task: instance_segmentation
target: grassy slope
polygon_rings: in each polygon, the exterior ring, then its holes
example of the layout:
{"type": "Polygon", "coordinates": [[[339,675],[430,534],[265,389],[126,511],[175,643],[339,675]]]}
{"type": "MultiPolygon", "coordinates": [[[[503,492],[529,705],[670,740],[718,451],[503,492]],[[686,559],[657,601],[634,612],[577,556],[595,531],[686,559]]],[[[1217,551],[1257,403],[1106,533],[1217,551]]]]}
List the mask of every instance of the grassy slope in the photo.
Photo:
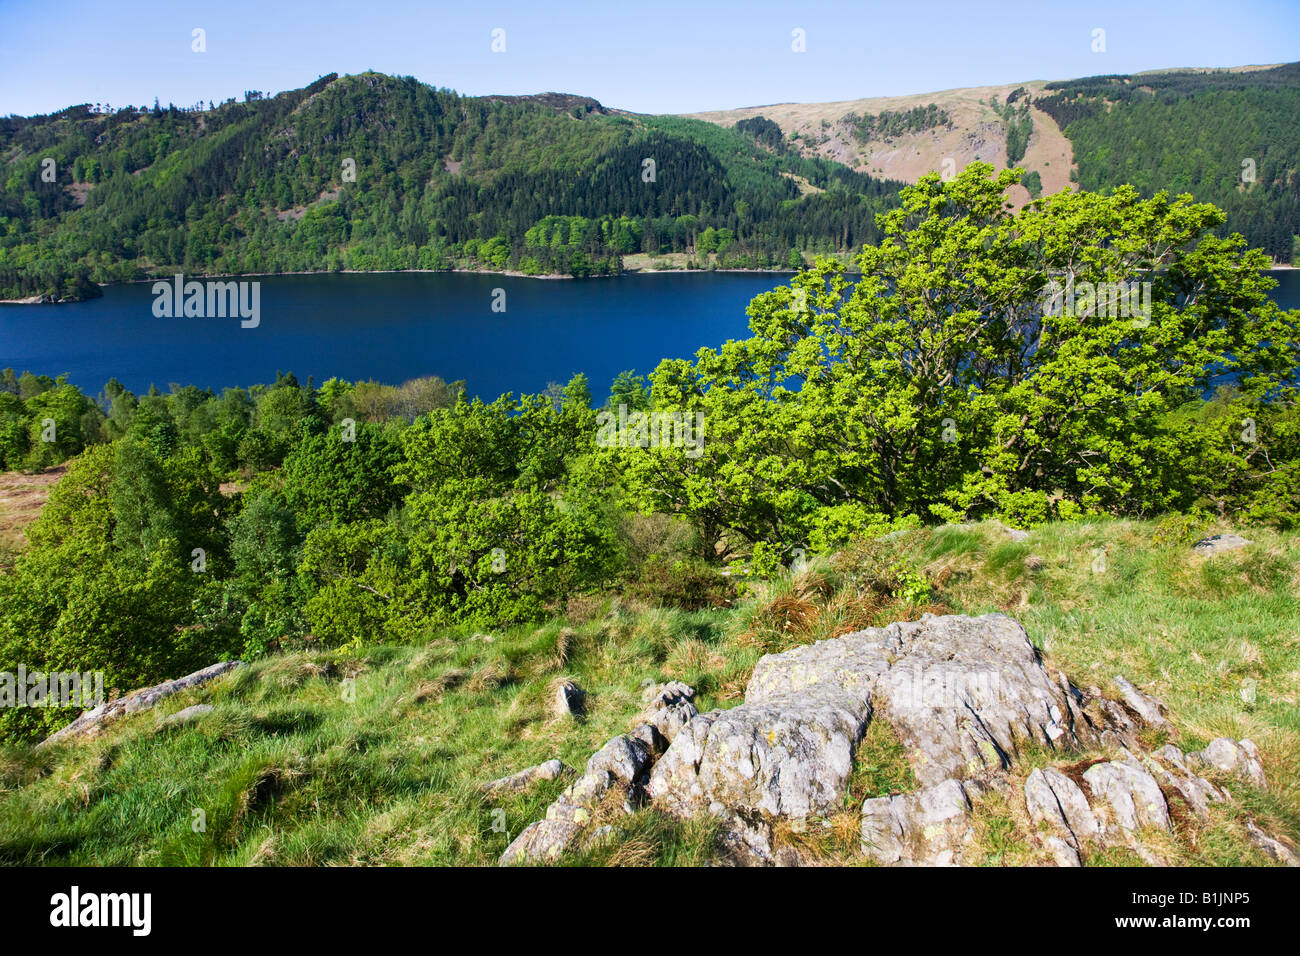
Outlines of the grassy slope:
{"type": "MultiPolygon", "coordinates": [[[[694,612],[594,605],[574,620],[480,636],[449,633],[427,646],[277,656],[258,662],[213,689],[167,700],[159,711],[126,718],[100,739],[35,754],[29,749],[0,750],[0,863],[492,864],[512,836],[543,813],[564,782],[545,783],[527,795],[485,799],[476,785],[557,755],[576,768],[609,737],[630,728],[645,679],[683,678],[699,689],[701,710],[740,703],[748,674],[761,654],[920,612],[871,592],[872,570],[903,560],[933,580],[932,609],[1011,612],[1077,684],[1105,686],[1119,672],[1168,703],[1180,746],[1190,750],[1221,734],[1258,742],[1271,788],[1264,794],[1231,780],[1236,805],[1217,808],[1210,828],[1176,813],[1177,835],[1151,841],[1173,863],[1264,863],[1243,839],[1240,820],[1248,812],[1272,831],[1300,838],[1300,604],[1294,594],[1300,570],[1300,535],[1250,530],[1255,546],[1205,561],[1146,522],[1048,526],[1023,543],[1009,542],[995,524],[914,532],[824,561],[798,578],[757,584],[754,595],[734,610],[694,612]],[[548,707],[559,678],[573,677],[591,693],[586,720],[553,719],[548,707]],[[159,717],[202,699],[218,708],[191,728],[158,729],[159,717]],[[344,701],[340,682],[355,676],[355,703],[344,701]],[[1256,681],[1253,704],[1240,693],[1245,679],[1256,681]],[[1101,547],[1106,549],[1105,572],[1091,569],[1101,547]],[[199,808],[207,819],[204,833],[192,826],[199,808]]],[[[867,734],[845,811],[807,833],[779,833],[814,859],[852,863],[859,800],[913,786],[901,749],[879,720],[867,734]]],[[[712,835],[707,822],[678,823],[643,810],[621,824],[624,834],[577,861],[687,865],[707,860],[712,835]]],[[[1039,862],[1022,809],[993,798],[980,808],[980,845],[989,864],[1039,862]]],[[[1055,758],[1029,752],[1016,768],[1018,777],[1055,758]]],[[[1087,863],[1136,863],[1126,852],[1107,851],[1087,863]]]]}

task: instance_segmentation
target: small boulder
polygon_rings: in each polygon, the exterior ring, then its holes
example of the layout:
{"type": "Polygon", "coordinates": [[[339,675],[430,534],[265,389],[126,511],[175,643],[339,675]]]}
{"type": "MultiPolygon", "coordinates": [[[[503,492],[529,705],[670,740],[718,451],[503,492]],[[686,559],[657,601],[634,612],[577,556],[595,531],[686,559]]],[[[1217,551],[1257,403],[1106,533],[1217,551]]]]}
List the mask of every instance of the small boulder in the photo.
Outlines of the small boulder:
{"type": "Polygon", "coordinates": [[[1045,822],[1059,833],[1076,851],[1083,842],[1095,839],[1101,830],[1081,787],[1057,768],[1035,769],[1027,778],[1024,789],[1027,809],[1033,823],[1045,822]]]}
{"type": "Polygon", "coordinates": [[[585,693],[580,686],[571,680],[562,680],[556,684],[553,702],[553,712],[558,717],[577,717],[582,715],[584,710],[585,693]]]}
{"type": "Polygon", "coordinates": [[[962,850],[971,838],[971,798],[968,788],[980,792],[979,785],[973,781],[963,782],[948,778],[940,784],[911,793],[868,799],[862,806],[861,845],[864,854],[884,865],[945,866],[959,864],[962,850]]]}
{"type": "Polygon", "coordinates": [[[1092,808],[1107,830],[1119,830],[1133,832],[1144,826],[1148,826],[1169,830],[1171,825],[1167,803],[1155,779],[1133,759],[1124,759],[1094,764],[1082,775],[1094,797],[1092,808]]]}
{"type": "Polygon", "coordinates": [[[1251,541],[1235,534],[1221,534],[1205,538],[1198,541],[1193,545],[1193,552],[1203,555],[1212,555],[1240,549],[1252,543],[1251,541]]]}
{"type": "Polygon", "coordinates": [[[480,789],[487,794],[496,794],[521,792],[530,788],[538,782],[554,780],[574,771],[558,759],[552,759],[545,762],[483,784],[480,789]]]}
{"type": "Polygon", "coordinates": [[[1204,750],[1186,755],[1191,764],[1203,764],[1238,777],[1260,789],[1266,789],[1267,785],[1258,748],[1251,740],[1236,741],[1226,737],[1220,737],[1212,741],[1204,750]]]}
{"type": "Polygon", "coordinates": [[[1138,690],[1134,685],[1121,675],[1116,675],[1113,681],[1119,690],[1126,704],[1147,724],[1154,727],[1169,727],[1169,723],[1162,714],[1162,704],[1138,690]]]}
{"type": "Polygon", "coordinates": [[[499,865],[506,866],[529,862],[552,861],[558,859],[583,829],[582,824],[566,820],[555,820],[547,818],[533,823],[526,827],[506,849],[499,860],[499,865]]]}
{"type": "Polygon", "coordinates": [[[1245,824],[1248,837],[1252,843],[1266,855],[1281,864],[1290,867],[1300,867],[1300,857],[1295,848],[1263,831],[1252,819],[1247,819],[1245,824]]]}

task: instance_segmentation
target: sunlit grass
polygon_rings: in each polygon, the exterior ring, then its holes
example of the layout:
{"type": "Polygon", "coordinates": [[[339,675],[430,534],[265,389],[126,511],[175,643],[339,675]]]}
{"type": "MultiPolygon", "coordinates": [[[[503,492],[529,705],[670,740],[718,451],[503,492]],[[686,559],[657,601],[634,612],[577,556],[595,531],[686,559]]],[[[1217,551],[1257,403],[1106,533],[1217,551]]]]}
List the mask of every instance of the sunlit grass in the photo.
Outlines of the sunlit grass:
{"type": "MultiPolygon", "coordinates": [[[[480,784],[556,756],[578,769],[609,737],[630,729],[646,683],[680,678],[698,689],[701,710],[738,705],[751,670],[761,655],[936,609],[972,613],[1007,611],[1023,622],[1035,643],[1078,684],[1107,690],[1118,673],[1168,704],[1176,745],[1191,750],[1220,735],[1253,739],[1261,749],[1270,789],[1262,793],[1230,780],[1234,803],[1216,808],[1213,823],[1183,822],[1157,849],[1171,863],[1264,863],[1244,838],[1244,816],[1293,839],[1300,836],[1300,616],[1296,595],[1300,539],[1250,528],[1251,547],[1207,559],[1192,554],[1184,541],[1163,541],[1151,522],[1101,522],[1047,526],[1016,543],[996,524],[916,530],[817,561],[800,575],[750,583],[750,595],[734,609],[692,612],[627,606],[615,598],[576,621],[487,632],[444,633],[427,645],[278,655],[241,669],[212,687],[170,698],[156,710],[121,720],[99,739],[37,751],[11,746],[0,751],[0,863],[270,865],[491,865],[521,828],[541,817],[566,781],[544,782],[527,793],[484,797],[480,784]],[[918,570],[931,583],[927,605],[887,593],[900,567],[918,570]],[[552,704],[556,682],[573,679],[589,694],[581,717],[557,716],[552,704]],[[200,700],[216,708],[191,726],[162,728],[160,719],[200,700]]],[[[815,862],[857,862],[855,821],[862,798],[909,790],[915,785],[896,739],[881,720],[867,731],[844,808],[812,829],[777,836],[815,862]]],[[[711,821],[676,821],[649,809],[615,817],[616,834],[565,862],[593,864],[694,865],[708,862],[715,833],[711,821]]],[[[994,794],[980,801],[976,846],[980,861],[992,865],[1044,862],[1021,802],[994,794]]],[[[1132,854],[1110,851],[1084,854],[1087,863],[1132,864],[1132,854]]],[[[1013,788],[1050,756],[1028,755],[1013,773],[1013,788]]]]}

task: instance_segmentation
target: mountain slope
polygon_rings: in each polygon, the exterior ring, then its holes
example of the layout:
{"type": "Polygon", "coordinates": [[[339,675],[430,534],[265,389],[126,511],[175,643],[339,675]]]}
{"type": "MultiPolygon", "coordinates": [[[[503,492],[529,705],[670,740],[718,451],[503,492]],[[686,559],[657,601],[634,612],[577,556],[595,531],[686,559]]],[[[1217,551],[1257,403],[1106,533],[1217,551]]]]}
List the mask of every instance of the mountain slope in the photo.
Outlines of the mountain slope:
{"type": "MultiPolygon", "coordinates": [[[[942,172],[944,160],[951,158],[957,172],[976,159],[994,164],[997,169],[1007,168],[1007,130],[991,102],[1004,102],[1019,89],[1034,97],[1042,92],[1044,82],[1000,86],[960,88],[943,92],[809,104],[785,104],[692,114],[696,118],[726,126],[759,116],[775,121],[800,155],[816,155],[883,177],[913,182],[928,172],[942,172]],[[898,115],[933,104],[945,113],[949,121],[932,127],[858,139],[851,117],[898,115]]],[[[1056,192],[1068,186],[1070,157],[1069,144],[1050,117],[1033,108],[1034,133],[1030,141],[1030,151],[1018,165],[1041,172],[1045,192],[1056,192]]],[[[1015,196],[1019,204],[1030,198],[1027,191],[1015,196]]]]}
{"type": "Polygon", "coordinates": [[[580,275],[618,271],[623,254],[680,252],[738,267],[786,264],[794,251],[845,251],[875,237],[875,214],[893,204],[898,187],[827,162],[773,155],[740,134],[697,121],[613,114],[591,99],[562,95],[468,98],[406,78],[370,74],[324,77],[304,89],[196,110],[128,108],[107,114],[78,106],[51,116],[0,121],[0,155],[7,178],[0,199],[0,293],[83,295],[90,283],[185,272],[240,273],[336,269],[442,269],[460,266],[580,275]]]}
{"type": "MultiPolygon", "coordinates": [[[[768,121],[776,123],[788,149],[799,155],[829,158],[875,175],[912,182],[928,172],[943,172],[947,159],[956,173],[975,159],[993,163],[999,169],[1020,165],[1038,177],[1028,180],[1034,192],[1053,193],[1069,187],[1102,191],[1130,181],[1147,196],[1161,189],[1189,193],[1220,206],[1229,215],[1225,231],[1239,231],[1278,261],[1290,261],[1300,225],[1300,136],[1293,120],[1300,106],[1300,64],[1220,70],[1185,69],[1052,82],[1034,81],[903,96],[805,104],[793,103],[691,114],[721,126],[768,121]],[[1243,162],[1253,160],[1254,182],[1243,177],[1243,162]]],[[[1018,206],[1029,200],[1030,190],[1013,186],[1008,198],[1018,206]]]]}

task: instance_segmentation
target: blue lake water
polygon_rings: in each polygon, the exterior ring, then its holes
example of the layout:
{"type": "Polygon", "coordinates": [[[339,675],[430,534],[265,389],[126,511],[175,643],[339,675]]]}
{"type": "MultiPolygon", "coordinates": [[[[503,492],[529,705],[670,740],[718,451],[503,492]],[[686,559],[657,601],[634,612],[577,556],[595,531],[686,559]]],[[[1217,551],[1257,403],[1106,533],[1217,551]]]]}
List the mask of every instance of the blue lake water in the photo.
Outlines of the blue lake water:
{"type": "MultiPolygon", "coordinates": [[[[615,374],[627,368],[648,374],[662,358],[690,358],[699,347],[714,347],[749,334],[745,308],[753,296],[788,281],[783,275],[713,273],[633,275],[587,280],[544,280],[460,273],[397,273],[261,277],[260,326],[244,330],[238,318],[155,318],[151,283],[106,287],[102,299],[56,306],[0,305],[0,367],[60,376],[95,395],[112,376],[137,393],[178,382],[217,389],[274,381],[277,371],[294,372],[302,382],[312,375],[318,384],[330,377],[395,383],[427,374],[467,381],[470,392],[489,400],[505,392],[537,392],[580,371],[588,375],[596,401],[602,401],[615,374]],[[493,289],[505,289],[505,312],[492,311],[493,289]]],[[[1279,270],[1274,297],[1285,308],[1300,308],[1300,271],[1279,270]]]]}

